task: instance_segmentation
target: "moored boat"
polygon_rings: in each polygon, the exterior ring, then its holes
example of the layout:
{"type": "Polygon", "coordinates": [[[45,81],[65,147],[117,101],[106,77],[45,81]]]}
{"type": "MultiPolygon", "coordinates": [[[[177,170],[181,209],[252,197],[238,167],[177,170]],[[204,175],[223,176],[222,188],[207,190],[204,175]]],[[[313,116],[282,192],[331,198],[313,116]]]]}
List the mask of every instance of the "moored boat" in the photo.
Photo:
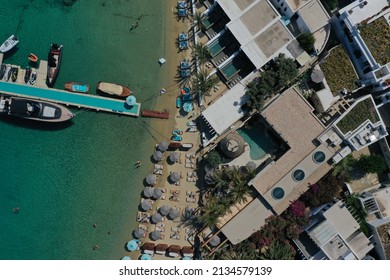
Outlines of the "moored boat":
{"type": "Polygon", "coordinates": [[[53,87],[54,84],[59,72],[62,56],[63,46],[61,45],[55,44],[51,44],[50,50],[48,55],[47,78],[46,82],[48,86],[49,87],[53,87]]]}
{"type": "Polygon", "coordinates": [[[15,82],[18,76],[18,71],[19,71],[18,67],[12,67],[11,72],[11,78],[12,82],[15,82]]]}
{"type": "Polygon", "coordinates": [[[71,92],[84,93],[88,93],[89,89],[89,85],[86,84],[82,84],[74,82],[67,82],[64,86],[66,90],[67,90],[71,92]]]}
{"type": "Polygon", "coordinates": [[[116,96],[121,97],[125,97],[129,96],[132,93],[130,89],[124,86],[116,84],[103,82],[99,82],[97,88],[102,92],[107,94],[116,96]]]}
{"type": "Polygon", "coordinates": [[[4,53],[10,50],[14,47],[19,43],[19,41],[15,35],[11,35],[0,47],[0,52],[4,53]]]}
{"type": "Polygon", "coordinates": [[[7,68],[5,64],[1,64],[0,69],[0,80],[3,79],[3,78],[5,74],[6,68],[7,68]]]}
{"type": "Polygon", "coordinates": [[[8,65],[9,66],[6,66],[5,74],[4,77],[5,81],[6,81],[8,82],[11,76],[11,71],[12,67],[8,65]]]}
{"type": "Polygon", "coordinates": [[[38,57],[36,55],[32,53],[30,53],[28,57],[28,60],[35,63],[36,62],[38,61],[38,57]]]}
{"type": "Polygon", "coordinates": [[[69,110],[63,106],[50,102],[31,99],[8,96],[0,96],[0,113],[21,118],[34,120],[46,122],[62,122],[67,121],[73,118],[74,114],[69,110]]]}
{"type": "Polygon", "coordinates": [[[27,67],[25,71],[24,82],[27,84],[29,82],[32,70],[29,66],[28,69],[27,67]]]}
{"type": "Polygon", "coordinates": [[[32,85],[34,85],[36,81],[37,77],[37,75],[36,71],[33,71],[30,78],[29,83],[32,85]]]}

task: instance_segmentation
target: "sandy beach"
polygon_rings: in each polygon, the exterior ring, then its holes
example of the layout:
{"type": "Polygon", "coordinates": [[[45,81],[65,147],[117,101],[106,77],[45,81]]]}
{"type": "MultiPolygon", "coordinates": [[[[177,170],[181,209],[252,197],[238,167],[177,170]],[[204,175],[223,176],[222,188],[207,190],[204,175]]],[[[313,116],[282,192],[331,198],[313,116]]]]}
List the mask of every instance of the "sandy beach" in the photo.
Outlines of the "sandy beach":
{"type": "MultiPolygon", "coordinates": [[[[197,108],[195,107],[194,111],[185,116],[180,115],[179,109],[176,108],[176,98],[180,93],[180,86],[178,82],[178,66],[183,58],[191,59],[191,48],[179,52],[177,45],[177,38],[179,33],[189,31],[191,23],[190,18],[178,21],[175,14],[177,2],[176,0],[170,0],[167,6],[164,21],[165,26],[164,51],[164,57],[167,62],[161,66],[162,73],[161,88],[165,89],[166,93],[157,97],[155,105],[152,109],[160,111],[167,110],[170,114],[169,120],[165,120],[155,119],[151,120],[151,127],[153,131],[157,132],[160,137],[157,141],[165,141],[169,143],[173,128],[184,131],[183,136],[183,143],[193,143],[194,147],[187,152],[179,151],[180,157],[179,162],[172,164],[168,164],[168,158],[171,152],[167,151],[164,154],[165,159],[158,163],[163,169],[155,185],[157,187],[164,191],[163,198],[153,201],[153,206],[151,210],[147,212],[149,215],[158,211],[159,208],[164,205],[177,209],[180,213],[180,217],[175,219],[171,219],[164,217],[162,222],[157,224],[149,223],[140,223],[139,227],[147,230],[148,235],[140,240],[144,243],[151,242],[155,244],[161,244],[185,246],[191,246],[191,240],[187,240],[190,236],[192,232],[190,228],[184,228],[182,217],[186,209],[195,209],[197,206],[197,190],[195,177],[191,177],[194,172],[196,167],[194,154],[196,150],[199,146],[200,142],[198,133],[186,132],[187,127],[186,123],[197,114],[197,108]],[[172,171],[181,173],[180,185],[173,184],[167,179],[172,171]],[[150,232],[162,229],[162,238],[159,240],[150,240],[150,232]],[[188,165],[189,161],[193,162],[188,165]]],[[[146,167],[152,174],[155,168],[154,162],[150,161],[141,164],[146,167]]],[[[142,250],[127,253],[132,259],[139,259],[142,250]]],[[[153,259],[164,259],[171,258],[164,255],[154,255],[153,259]]]]}

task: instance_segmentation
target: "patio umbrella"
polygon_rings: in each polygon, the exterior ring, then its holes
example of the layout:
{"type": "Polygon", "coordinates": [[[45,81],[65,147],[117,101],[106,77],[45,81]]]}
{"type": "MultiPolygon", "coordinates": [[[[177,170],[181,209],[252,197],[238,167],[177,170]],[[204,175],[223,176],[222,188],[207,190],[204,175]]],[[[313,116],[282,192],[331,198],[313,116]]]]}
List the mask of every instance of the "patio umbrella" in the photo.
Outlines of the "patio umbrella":
{"type": "Polygon", "coordinates": [[[158,150],[162,152],[166,151],[168,148],[169,144],[167,142],[163,141],[159,143],[157,147],[158,150]]]}
{"type": "Polygon", "coordinates": [[[156,161],[161,161],[163,159],[163,155],[161,151],[155,151],[153,155],[153,159],[156,161]]]}
{"type": "Polygon", "coordinates": [[[214,236],[210,241],[209,244],[215,247],[219,245],[220,243],[220,238],[218,236],[214,236]]]}
{"type": "Polygon", "coordinates": [[[157,188],[155,188],[153,194],[153,199],[157,199],[161,198],[163,194],[161,190],[157,188]]]}
{"type": "Polygon", "coordinates": [[[177,219],[175,218],[179,217],[180,214],[178,209],[174,208],[171,208],[171,209],[168,214],[168,216],[172,219],[177,219]]]}
{"type": "Polygon", "coordinates": [[[140,240],[136,239],[132,239],[134,240],[130,240],[127,244],[127,249],[130,251],[134,251],[138,249],[140,242],[140,240]]]}
{"type": "Polygon", "coordinates": [[[152,187],[146,187],[143,192],[144,196],[148,198],[152,197],[152,196],[154,192],[154,188],[152,187]]]}
{"type": "Polygon", "coordinates": [[[128,256],[123,256],[121,260],[130,260],[132,259],[128,256]]]}
{"type": "Polygon", "coordinates": [[[136,98],[132,95],[131,95],[127,97],[126,100],[126,104],[130,106],[134,106],[136,103],[136,98]]]}
{"type": "Polygon", "coordinates": [[[183,110],[186,112],[191,112],[193,110],[193,106],[192,102],[185,102],[183,105],[183,110]]]}
{"type": "Polygon", "coordinates": [[[158,213],[157,212],[155,213],[151,216],[151,220],[153,223],[157,223],[161,222],[163,217],[158,213]]]}
{"type": "Polygon", "coordinates": [[[316,83],[320,83],[322,82],[324,78],[324,74],[320,68],[319,67],[315,67],[312,72],[310,76],[313,82],[316,83]]]}
{"type": "Polygon", "coordinates": [[[147,254],[143,254],[140,259],[143,260],[152,260],[152,259],[151,255],[147,254]]]}
{"type": "Polygon", "coordinates": [[[175,183],[179,181],[180,179],[180,173],[178,172],[172,172],[170,176],[170,179],[175,183]]]}
{"type": "Polygon", "coordinates": [[[169,211],[170,213],[171,207],[167,205],[163,205],[163,206],[159,208],[159,211],[162,216],[164,216],[168,215],[169,211]]]}
{"type": "Polygon", "coordinates": [[[246,168],[250,170],[255,170],[256,168],[256,163],[252,161],[250,161],[246,164],[246,168]]]}
{"type": "Polygon", "coordinates": [[[135,230],[134,231],[134,235],[136,238],[140,238],[145,236],[146,231],[143,229],[139,228],[135,230]]]}
{"type": "Polygon", "coordinates": [[[150,200],[145,200],[141,202],[141,207],[144,211],[148,211],[148,210],[152,209],[152,205],[150,200]]]}
{"type": "Polygon", "coordinates": [[[172,152],[169,157],[170,161],[174,162],[178,162],[180,158],[180,154],[177,152],[172,152]]]}
{"type": "Polygon", "coordinates": [[[156,230],[152,232],[150,236],[152,240],[157,240],[161,239],[161,231],[156,230]]]}
{"type": "Polygon", "coordinates": [[[149,174],[146,178],[146,183],[150,185],[154,184],[155,183],[157,179],[155,175],[151,174],[149,174]]]}

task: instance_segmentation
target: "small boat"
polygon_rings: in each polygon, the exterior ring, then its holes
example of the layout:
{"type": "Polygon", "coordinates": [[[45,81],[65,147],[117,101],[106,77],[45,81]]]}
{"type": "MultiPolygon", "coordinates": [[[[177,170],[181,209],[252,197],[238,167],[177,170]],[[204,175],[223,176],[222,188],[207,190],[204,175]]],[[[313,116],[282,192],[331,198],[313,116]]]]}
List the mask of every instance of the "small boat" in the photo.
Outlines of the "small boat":
{"type": "Polygon", "coordinates": [[[34,71],[33,71],[30,78],[29,83],[32,85],[34,85],[36,81],[37,77],[37,73],[34,71]]]}
{"type": "Polygon", "coordinates": [[[19,71],[18,67],[12,67],[11,72],[11,78],[12,82],[15,82],[18,76],[18,71],[19,71]]]}
{"type": "Polygon", "coordinates": [[[193,146],[193,144],[191,143],[183,143],[181,146],[182,149],[184,150],[188,150],[192,148],[193,146]]]}
{"type": "Polygon", "coordinates": [[[126,97],[130,95],[132,93],[130,89],[124,86],[112,83],[103,82],[99,82],[97,88],[102,92],[107,94],[116,96],[121,97],[126,97]]]}
{"type": "Polygon", "coordinates": [[[11,76],[11,71],[12,67],[8,65],[6,68],[5,73],[4,80],[8,82],[11,76]]]}
{"type": "Polygon", "coordinates": [[[32,70],[29,66],[28,69],[27,67],[25,71],[24,82],[27,84],[29,82],[32,70]]]}
{"type": "Polygon", "coordinates": [[[2,77],[4,77],[7,66],[5,64],[1,64],[0,69],[0,80],[4,78],[2,77]]]}
{"type": "Polygon", "coordinates": [[[182,141],[182,137],[178,135],[174,134],[173,136],[172,134],[171,140],[176,141],[182,141]]]}
{"type": "Polygon", "coordinates": [[[170,142],[169,147],[170,150],[175,150],[181,147],[182,145],[181,143],[177,142],[170,142]]]}
{"type": "Polygon", "coordinates": [[[38,58],[35,54],[31,53],[30,53],[28,57],[28,60],[35,63],[38,61],[38,58]]]}
{"type": "Polygon", "coordinates": [[[10,50],[14,47],[19,43],[19,41],[15,35],[11,35],[0,47],[0,52],[4,53],[10,50]]]}
{"type": "Polygon", "coordinates": [[[50,102],[18,97],[6,96],[0,96],[0,113],[21,118],[46,122],[62,122],[67,121],[73,118],[74,114],[69,110],[66,107],[50,102]]]}
{"type": "Polygon", "coordinates": [[[66,90],[67,90],[71,92],[84,93],[88,93],[89,89],[89,85],[86,84],[82,84],[74,82],[67,82],[64,86],[66,90]]]}
{"type": "Polygon", "coordinates": [[[162,119],[169,119],[169,112],[165,111],[146,110],[142,110],[141,115],[141,116],[146,117],[152,117],[162,119]]]}
{"type": "Polygon", "coordinates": [[[54,84],[59,72],[62,56],[63,46],[61,45],[55,44],[51,44],[50,50],[48,55],[47,78],[46,82],[48,86],[49,87],[53,87],[54,84]]]}
{"type": "Polygon", "coordinates": [[[182,135],[183,133],[184,132],[178,129],[176,129],[172,131],[172,134],[175,135],[182,135]]]}

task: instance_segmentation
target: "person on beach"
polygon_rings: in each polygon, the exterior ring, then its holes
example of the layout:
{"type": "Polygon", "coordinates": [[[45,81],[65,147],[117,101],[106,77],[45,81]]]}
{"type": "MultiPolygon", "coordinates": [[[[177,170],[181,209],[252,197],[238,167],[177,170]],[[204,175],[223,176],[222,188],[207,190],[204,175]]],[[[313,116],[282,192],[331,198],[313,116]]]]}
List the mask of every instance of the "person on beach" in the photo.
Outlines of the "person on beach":
{"type": "Polygon", "coordinates": [[[93,225],[94,228],[97,228],[97,224],[95,222],[93,225]]]}
{"type": "Polygon", "coordinates": [[[141,165],[141,161],[138,161],[134,164],[138,167],[141,165]]]}
{"type": "Polygon", "coordinates": [[[93,246],[93,250],[95,250],[99,249],[99,244],[98,246],[97,244],[93,246]]]}

